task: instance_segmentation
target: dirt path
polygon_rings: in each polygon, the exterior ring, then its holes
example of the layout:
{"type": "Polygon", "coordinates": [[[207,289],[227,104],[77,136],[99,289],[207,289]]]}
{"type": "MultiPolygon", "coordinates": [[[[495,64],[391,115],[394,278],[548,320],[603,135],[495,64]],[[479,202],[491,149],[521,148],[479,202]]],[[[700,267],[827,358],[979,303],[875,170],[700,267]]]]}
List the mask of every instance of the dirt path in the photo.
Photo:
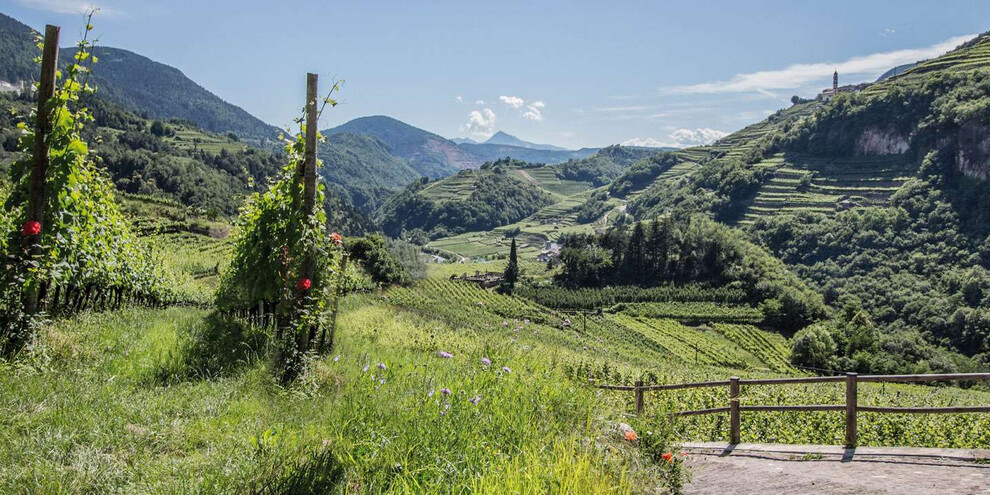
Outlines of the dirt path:
{"type": "Polygon", "coordinates": [[[849,451],[840,447],[818,446],[740,445],[730,451],[725,445],[705,444],[691,444],[685,447],[692,476],[685,492],[691,494],[750,495],[795,494],[834,495],[909,494],[915,495],[930,494],[990,494],[990,464],[975,461],[990,456],[988,451],[953,449],[866,448],[849,451]]]}
{"type": "Polygon", "coordinates": [[[521,176],[522,176],[527,180],[532,183],[536,184],[537,180],[530,175],[524,170],[518,170],[521,176]]]}

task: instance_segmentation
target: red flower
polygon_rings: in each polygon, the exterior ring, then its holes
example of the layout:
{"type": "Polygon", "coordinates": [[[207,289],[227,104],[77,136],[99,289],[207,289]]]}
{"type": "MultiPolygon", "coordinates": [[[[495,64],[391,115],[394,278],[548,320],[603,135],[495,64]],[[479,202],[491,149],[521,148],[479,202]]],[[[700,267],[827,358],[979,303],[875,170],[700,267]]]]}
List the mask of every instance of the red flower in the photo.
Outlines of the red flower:
{"type": "Polygon", "coordinates": [[[661,458],[666,462],[671,463],[673,462],[673,454],[669,452],[661,454],[661,458]]]}
{"type": "Polygon", "coordinates": [[[624,437],[627,441],[631,442],[635,442],[638,438],[638,436],[635,431],[631,430],[627,430],[624,435],[624,437]]]}
{"type": "Polygon", "coordinates": [[[312,284],[311,280],[307,278],[301,278],[297,281],[297,285],[296,285],[298,289],[303,291],[308,290],[311,288],[312,284]]]}
{"type": "Polygon", "coordinates": [[[31,236],[38,235],[41,231],[41,224],[37,221],[30,220],[24,223],[22,227],[22,234],[25,236],[31,236]]]}
{"type": "Polygon", "coordinates": [[[342,236],[338,233],[335,232],[331,233],[330,238],[334,243],[335,245],[340,246],[343,242],[342,236]]]}

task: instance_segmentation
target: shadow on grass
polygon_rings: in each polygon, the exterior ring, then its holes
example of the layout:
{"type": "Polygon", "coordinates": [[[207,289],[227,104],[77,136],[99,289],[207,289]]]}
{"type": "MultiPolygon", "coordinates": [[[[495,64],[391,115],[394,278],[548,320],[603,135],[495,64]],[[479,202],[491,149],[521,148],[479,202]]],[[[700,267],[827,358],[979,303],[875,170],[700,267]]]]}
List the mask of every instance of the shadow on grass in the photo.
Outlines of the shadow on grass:
{"type": "Polygon", "coordinates": [[[191,328],[189,332],[179,337],[178,344],[168,352],[154,370],[151,378],[156,385],[167,385],[192,380],[211,379],[229,375],[264,358],[269,340],[269,333],[264,328],[249,324],[242,320],[213,313],[204,319],[203,323],[191,328]]]}
{"type": "Polygon", "coordinates": [[[296,459],[274,459],[265,466],[260,476],[252,480],[248,493],[260,495],[300,495],[336,493],[344,480],[344,471],[333,452],[329,448],[324,447],[311,453],[306,454],[296,459]]]}

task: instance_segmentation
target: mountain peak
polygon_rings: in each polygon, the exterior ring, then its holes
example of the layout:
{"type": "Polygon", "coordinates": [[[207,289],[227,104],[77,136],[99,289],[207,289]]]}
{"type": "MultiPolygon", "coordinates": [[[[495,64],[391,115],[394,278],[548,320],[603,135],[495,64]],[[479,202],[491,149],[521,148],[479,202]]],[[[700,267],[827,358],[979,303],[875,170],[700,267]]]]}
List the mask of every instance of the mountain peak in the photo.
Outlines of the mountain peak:
{"type": "Polygon", "coordinates": [[[566,148],[545,144],[538,144],[525,141],[517,137],[500,130],[498,131],[482,144],[492,144],[497,145],[512,146],[531,149],[543,150],[566,151],[566,148]]]}

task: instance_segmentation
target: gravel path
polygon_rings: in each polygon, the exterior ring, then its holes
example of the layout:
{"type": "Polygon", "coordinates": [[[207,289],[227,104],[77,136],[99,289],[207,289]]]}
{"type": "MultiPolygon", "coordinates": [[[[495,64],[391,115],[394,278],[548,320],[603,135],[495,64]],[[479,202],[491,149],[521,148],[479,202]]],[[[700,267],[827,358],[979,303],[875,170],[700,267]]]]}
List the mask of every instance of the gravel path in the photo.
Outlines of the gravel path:
{"type": "Polygon", "coordinates": [[[915,495],[990,494],[990,465],[974,459],[986,459],[987,451],[944,449],[875,449],[861,448],[852,453],[839,447],[756,445],[741,445],[731,452],[713,447],[686,446],[692,478],[686,489],[688,494],[753,495],[797,494],[832,495],[910,494],[915,495]]]}

